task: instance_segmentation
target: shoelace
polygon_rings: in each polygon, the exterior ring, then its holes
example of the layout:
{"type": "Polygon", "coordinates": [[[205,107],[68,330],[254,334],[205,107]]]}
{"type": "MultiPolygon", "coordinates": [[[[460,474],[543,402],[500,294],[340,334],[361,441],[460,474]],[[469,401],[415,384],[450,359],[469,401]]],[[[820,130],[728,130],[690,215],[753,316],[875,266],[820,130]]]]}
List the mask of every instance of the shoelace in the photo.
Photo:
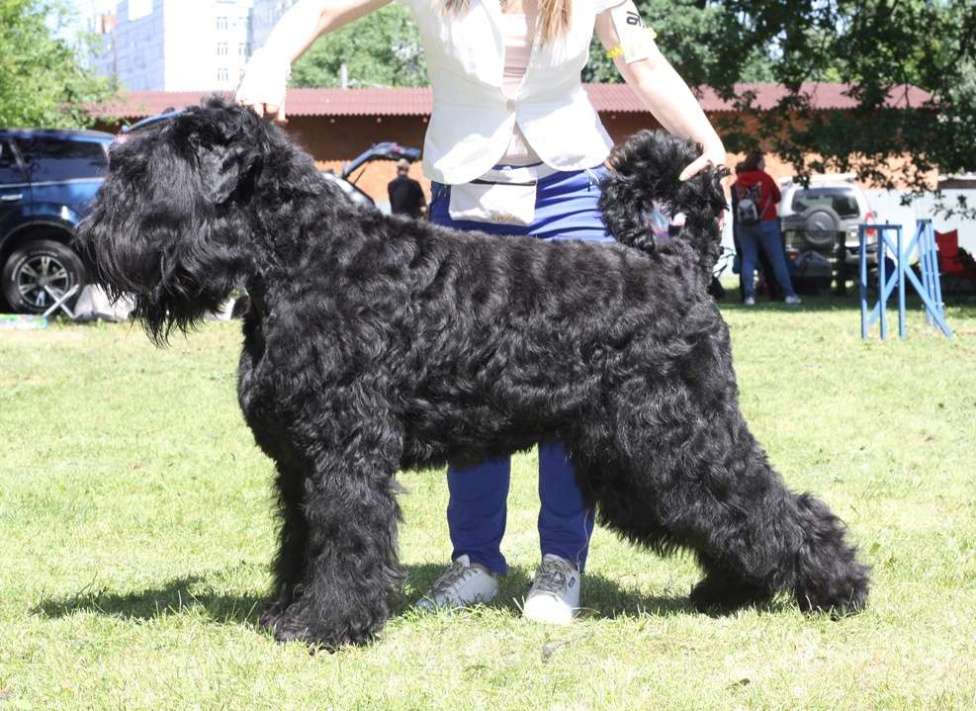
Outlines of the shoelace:
{"type": "Polygon", "coordinates": [[[567,575],[565,567],[554,561],[547,561],[542,563],[536,575],[533,587],[540,591],[558,593],[566,587],[567,579],[567,575]]]}
{"type": "Polygon", "coordinates": [[[445,572],[434,581],[431,591],[432,596],[440,595],[446,592],[455,585],[463,581],[471,573],[475,572],[473,568],[464,566],[461,562],[455,561],[445,572]]]}

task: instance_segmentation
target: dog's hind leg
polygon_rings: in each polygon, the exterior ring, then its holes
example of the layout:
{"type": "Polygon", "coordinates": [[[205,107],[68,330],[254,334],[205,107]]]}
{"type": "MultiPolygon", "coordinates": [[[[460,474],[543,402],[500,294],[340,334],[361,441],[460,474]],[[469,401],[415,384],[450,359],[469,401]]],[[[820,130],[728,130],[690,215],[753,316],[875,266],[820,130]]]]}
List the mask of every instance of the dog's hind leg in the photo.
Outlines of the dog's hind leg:
{"type": "Polygon", "coordinates": [[[845,526],[822,503],[807,494],[798,496],[787,489],[737,415],[730,420],[701,412],[677,429],[647,433],[647,442],[654,442],[654,448],[641,448],[645,455],[631,461],[626,489],[630,500],[624,504],[612,488],[604,489],[600,506],[603,520],[634,540],[645,541],[653,548],[680,547],[693,549],[707,576],[692,591],[692,601],[699,609],[725,611],[764,601],[780,590],[794,595],[803,610],[855,611],[864,606],[868,588],[867,569],[855,560],[855,549],[844,541],[845,526]]]}
{"type": "Polygon", "coordinates": [[[302,511],[307,533],[305,542],[303,578],[290,605],[274,620],[274,634],[279,641],[302,640],[316,646],[333,649],[343,644],[367,642],[379,631],[389,616],[391,599],[398,589],[402,577],[397,554],[397,526],[400,518],[394,474],[400,462],[401,441],[396,428],[365,419],[351,420],[337,415],[333,409],[334,427],[325,426],[324,436],[309,447],[313,467],[306,473],[302,511]],[[338,426],[346,428],[340,437],[338,426]]]}
{"type": "Polygon", "coordinates": [[[695,604],[704,609],[727,609],[765,600],[779,592],[791,593],[804,610],[854,611],[865,605],[868,589],[868,569],[856,560],[854,547],[846,543],[843,523],[818,499],[790,492],[750,433],[740,412],[728,331],[713,303],[704,300],[682,317],[680,333],[657,336],[650,332],[631,346],[630,354],[638,354],[647,366],[630,369],[627,379],[621,379],[596,410],[580,423],[580,453],[589,453],[591,489],[603,521],[633,539],[646,542],[655,549],[686,548],[693,550],[707,575],[691,594],[695,604]],[[602,460],[609,464],[603,472],[598,469],[602,460]]]}
{"type": "Polygon", "coordinates": [[[682,478],[672,490],[666,514],[673,527],[686,533],[707,576],[692,590],[691,599],[698,609],[726,612],[744,605],[764,601],[777,592],[791,593],[803,611],[822,610],[843,614],[860,610],[865,604],[868,591],[868,569],[856,560],[856,549],[845,541],[845,526],[823,503],[807,494],[796,495],[786,487],[738,416],[731,422],[714,422],[707,435],[716,444],[727,444],[727,449],[710,449],[709,455],[681,465],[682,478]]]}

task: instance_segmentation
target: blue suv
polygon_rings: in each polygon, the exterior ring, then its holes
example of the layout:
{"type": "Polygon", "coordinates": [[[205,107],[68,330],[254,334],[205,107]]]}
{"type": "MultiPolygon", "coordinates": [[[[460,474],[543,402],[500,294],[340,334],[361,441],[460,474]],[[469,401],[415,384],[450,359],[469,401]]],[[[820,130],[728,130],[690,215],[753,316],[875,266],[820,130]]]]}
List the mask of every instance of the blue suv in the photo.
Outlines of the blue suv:
{"type": "Polygon", "coordinates": [[[76,227],[88,208],[102,182],[108,166],[108,150],[115,137],[110,134],[92,131],[0,130],[0,290],[8,306],[14,311],[26,313],[42,313],[74,285],[82,285],[85,280],[85,271],[81,260],[70,246],[76,227]]]}

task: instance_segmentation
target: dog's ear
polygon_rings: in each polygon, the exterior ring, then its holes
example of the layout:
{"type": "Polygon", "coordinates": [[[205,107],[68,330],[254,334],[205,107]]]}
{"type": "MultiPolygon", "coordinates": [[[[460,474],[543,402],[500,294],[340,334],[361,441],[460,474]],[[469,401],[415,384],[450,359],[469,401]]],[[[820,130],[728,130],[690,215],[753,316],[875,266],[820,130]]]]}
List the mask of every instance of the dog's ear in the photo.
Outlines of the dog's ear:
{"type": "Polygon", "coordinates": [[[202,106],[189,109],[181,118],[182,124],[179,128],[196,159],[203,182],[202,188],[207,199],[214,204],[224,204],[234,195],[251,184],[254,176],[262,166],[260,119],[247,109],[211,101],[202,106]]]}
{"type": "Polygon", "coordinates": [[[251,146],[231,144],[226,146],[199,146],[198,151],[198,158],[200,162],[201,174],[209,178],[203,187],[208,200],[217,205],[225,204],[236,194],[249,189],[261,164],[261,158],[255,147],[251,146]]]}

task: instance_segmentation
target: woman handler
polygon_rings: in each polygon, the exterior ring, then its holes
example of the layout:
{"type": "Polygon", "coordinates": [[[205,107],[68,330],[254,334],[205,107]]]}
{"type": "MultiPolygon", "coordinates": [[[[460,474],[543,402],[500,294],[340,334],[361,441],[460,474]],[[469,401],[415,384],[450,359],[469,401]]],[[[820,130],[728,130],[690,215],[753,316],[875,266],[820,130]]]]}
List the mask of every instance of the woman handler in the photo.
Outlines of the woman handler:
{"type": "MultiPolygon", "coordinates": [[[[725,160],[724,146],[687,86],[657,49],[632,0],[400,0],[410,7],[424,46],[433,93],[433,109],[423,151],[424,174],[432,181],[431,220],[440,224],[503,235],[526,235],[544,239],[610,240],[598,209],[599,183],[612,143],[579,80],[594,31],[629,86],[666,130],[701,144],[702,156],[683,170],[682,180],[725,160]]],[[[418,604],[425,607],[461,606],[493,599],[507,564],[499,549],[505,526],[511,461],[506,457],[448,470],[450,498],[447,514],[453,548],[452,563],[418,604]]],[[[523,609],[523,616],[537,621],[567,623],[579,605],[580,584],[595,515],[580,491],[565,446],[553,440],[539,445],[539,528],[542,559],[523,609]]],[[[386,5],[391,0],[300,0],[278,22],[265,45],[253,55],[239,89],[237,100],[270,119],[285,120],[285,88],[291,64],[319,37],[386,5]]]]}

